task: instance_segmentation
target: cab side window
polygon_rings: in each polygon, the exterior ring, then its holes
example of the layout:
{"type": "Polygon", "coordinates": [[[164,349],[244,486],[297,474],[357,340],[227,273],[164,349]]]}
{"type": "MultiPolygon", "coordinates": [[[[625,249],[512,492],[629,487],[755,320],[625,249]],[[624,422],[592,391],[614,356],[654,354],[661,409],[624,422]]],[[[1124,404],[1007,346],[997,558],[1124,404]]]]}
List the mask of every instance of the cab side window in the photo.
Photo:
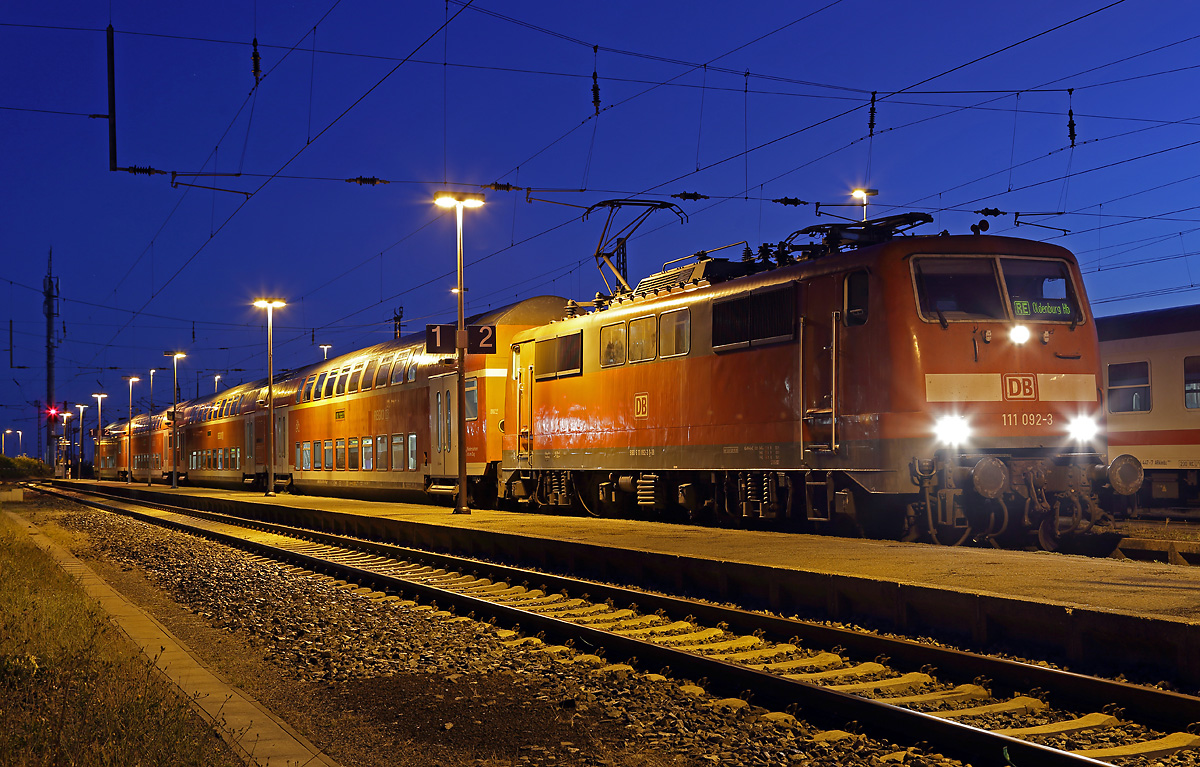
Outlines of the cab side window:
{"type": "Polygon", "coordinates": [[[847,326],[865,325],[868,318],[868,300],[869,296],[868,281],[868,273],[864,271],[857,271],[846,275],[844,286],[845,295],[844,308],[844,321],[847,326]]]}

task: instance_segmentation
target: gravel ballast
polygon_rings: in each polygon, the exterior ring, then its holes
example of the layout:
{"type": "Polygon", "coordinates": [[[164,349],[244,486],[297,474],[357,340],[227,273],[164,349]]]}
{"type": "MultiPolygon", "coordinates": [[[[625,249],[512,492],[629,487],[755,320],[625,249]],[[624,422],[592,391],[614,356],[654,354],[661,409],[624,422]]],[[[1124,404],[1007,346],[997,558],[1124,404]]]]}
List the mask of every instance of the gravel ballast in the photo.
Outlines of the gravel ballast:
{"type": "Polygon", "coordinates": [[[764,708],[721,705],[679,681],[616,666],[585,652],[522,641],[491,625],[312,574],[201,539],[58,501],[39,501],[20,509],[38,525],[56,524],[67,533],[72,550],[189,645],[204,662],[269,707],[334,758],[347,765],[629,765],[793,765],[894,763],[959,764],[855,735],[831,739],[801,721],[766,719],[764,708]]]}

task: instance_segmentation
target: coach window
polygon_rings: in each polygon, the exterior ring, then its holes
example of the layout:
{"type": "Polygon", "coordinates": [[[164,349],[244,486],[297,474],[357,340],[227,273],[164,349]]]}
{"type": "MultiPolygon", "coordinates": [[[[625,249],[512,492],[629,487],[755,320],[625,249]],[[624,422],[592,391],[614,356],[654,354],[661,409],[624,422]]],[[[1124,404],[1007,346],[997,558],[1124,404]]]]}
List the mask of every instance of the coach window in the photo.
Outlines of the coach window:
{"type": "Polygon", "coordinates": [[[313,389],[317,376],[315,375],[310,375],[306,381],[303,390],[302,402],[306,402],[311,401],[312,397],[313,389]]]}
{"type": "Polygon", "coordinates": [[[312,469],[312,444],[306,441],[301,444],[301,466],[303,470],[307,471],[312,469]]]}
{"type": "Polygon", "coordinates": [[[302,443],[298,442],[295,442],[295,452],[294,467],[298,469],[302,468],[303,464],[303,456],[302,443]]]}
{"type": "Polygon", "coordinates": [[[436,451],[441,453],[443,440],[441,427],[442,419],[442,392],[438,391],[435,396],[436,406],[436,411],[434,415],[434,438],[436,445],[436,451]]]}
{"type": "Polygon", "coordinates": [[[393,471],[398,471],[404,469],[404,442],[405,438],[404,434],[391,434],[391,459],[393,471]]]}
{"type": "Polygon", "coordinates": [[[322,443],[318,440],[314,440],[312,443],[313,467],[314,470],[322,470],[322,443]]]}
{"type": "Polygon", "coordinates": [[[387,453],[387,435],[377,435],[375,439],[376,451],[376,470],[385,471],[388,469],[387,453]]]}
{"type": "Polygon", "coordinates": [[[348,438],[348,453],[347,470],[356,471],[359,469],[360,455],[359,438],[348,438]]]}
{"type": "Polygon", "coordinates": [[[339,471],[346,470],[346,443],[345,439],[337,439],[335,442],[335,463],[334,468],[339,471]]]}
{"type": "Polygon", "coordinates": [[[630,363],[652,360],[656,357],[656,316],[650,316],[629,321],[629,359],[630,363]]]}
{"type": "Polygon", "coordinates": [[[478,378],[468,378],[464,383],[465,420],[473,421],[478,419],[478,378]]]}
{"type": "Polygon", "coordinates": [[[1114,413],[1125,412],[1148,412],[1151,408],[1151,396],[1149,362],[1139,362],[1108,364],[1108,389],[1109,411],[1114,413]]]}
{"type": "Polygon", "coordinates": [[[624,365],[626,357],[626,327],[624,322],[603,327],[600,331],[601,367],[624,365]]]}
{"type": "Polygon", "coordinates": [[[1184,387],[1185,407],[1191,409],[1200,408],[1200,356],[1190,356],[1184,358],[1184,387]]]}
{"type": "Polygon", "coordinates": [[[371,389],[374,379],[375,366],[377,361],[374,357],[367,362],[364,372],[363,371],[362,378],[361,390],[364,391],[371,389]]]}
{"type": "Polygon", "coordinates": [[[844,306],[844,323],[848,326],[856,326],[866,324],[868,317],[868,275],[866,271],[857,271],[846,275],[844,286],[845,295],[844,306]]]}
{"type": "Polygon", "coordinates": [[[395,359],[395,364],[391,374],[391,385],[399,384],[404,382],[404,374],[408,357],[408,352],[397,352],[395,359]]]}
{"type": "Polygon", "coordinates": [[[325,470],[334,470],[334,449],[332,440],[325,440],[323,444],[324,460],[325,470]]]}
{"type": "Polygon", "coordinates": [[[417,434],[411,432],[408,436],[408,451],[407,466],[409,471],[414,471],[418,469],[417,462],[417,434]]]}
{"type": "Polygon", "coordinates": [[[337,378],[334,389],[334,395],[336,396],[341,395],[346,393],[346,386],[348,379],[351,366],[345,366],[340,373],[337,378]]]}
{"type": "Polygon", "coordinates": [[[661,315],[659,326],[659,351],[661,357],[681,356],[688,354],[690,347],[690,310],[686,308],[675,311],[665,312],[661,315]]]}
{"type": "Polygon", "coordinates": [[[362,470],[367,471],[374,470],[374,444],[373,437],[369,436],[362,437],[362,470]]]}
{"type": "Polygon", "coordinates": [[[323,391],[323,397],[328,398],[333,396],[334,386],[337,376],[338,371],[335,369],[327,371],[325,378],[325,383],[323,391]]]}
{"type": "Polygon", "coordinates": [[[380,358],[377,367],[374,380],[374,387],[379,388],[387,385],[390,372],[394,356],[392,353],[387,353],[380,358]]]}
{"type": "Polygon", "coordinates": [[[416,380],[418,364],[418,356],[414,353],[408,364],[407,373],[407,382],[412,382],[416,380]]]}
{"type": "Polygon", "coordinates": [[[347,389],[347,393],[355,393],[359,391],[359,385],[363,370],[363,363],[358,363],[352,368],[347,389]]]}

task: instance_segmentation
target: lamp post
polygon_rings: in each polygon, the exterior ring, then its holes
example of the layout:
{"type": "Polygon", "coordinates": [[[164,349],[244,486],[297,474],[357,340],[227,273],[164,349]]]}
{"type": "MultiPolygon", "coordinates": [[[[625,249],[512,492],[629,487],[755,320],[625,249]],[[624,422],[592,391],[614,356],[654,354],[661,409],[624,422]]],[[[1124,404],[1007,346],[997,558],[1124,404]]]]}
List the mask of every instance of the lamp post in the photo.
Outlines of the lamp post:
{"type": "Polygon", "coordinates": [[[222,376],[219,374],[214,375],[214,394],[219,392],[219,382],[222,376]]]}
{"type": "Polygon", "coordinates": [[[24,455],[23,450],[23,430],[16,430],[19,440],[19,449],[18,454],[19,456],[24,455]]]}
{"type": "Polygon", "coordinates": [[[267,456],[268,472],[266,496],[275,496],[274,487],[274,429],[273,406],[273,309],[285,306],[285,301],[278,299],[259,299],[254,302],[255,307],[267,309],[268,347],[268,385],[267,389],[268,411],[267,440],[267,456]]]}
{"type": "Polygon", "coordinates": [[[6,435],[13,433],[13,429],[6,429],[0,436],[0,455],[6,455],[6,435]]]}
{"type": "MultiPolygon", "coordinates": [[[[94,444],[94,462],[99,454],[99,448],[103,430],[102,407],[103,399],[109,396],[105,393],[93,393],[91,396],[97,400],[98,410],[97,428],[96,437],[94,444]]],[[[98,482],[100,479],[100,473],[97,469],[95,473],[98,482]]]]}
{"type": "Polygon", "coordinates": [[[129,416],[127,424],[127,484],[132,483],[132,440],[133,422],[132,399],[132,385],[141,379],[135,376],[123,376],[122,379],[128,381],[129,387],[129,416]]]}
{"type": "Polygon", "coordinates": [[[153,468],[153,462],[152,457],[154,449],[153,400],[153,390],[154,374],[160,370],[152,367],[149,371],[150,376],[149,383],[148,429],[147,475],[147,487],[152,486],[153,468]]]}
{"type": "Polygon", "coordinates": [[[69,406],[64,403],[64,409],[61,415],[63,423],[63,437],[60,446],[64,440],[66,447],[64,459],[64,478],[71,479],[70,463],[71,465],[71,440],[69,432],[69,418],[73,416],[69,411],[69,406]]]}
{"type": "Polygon", "coordinates": [[[79,410],[79,420],[78,424],[79,436],[78,438],[79,452],[76,475],[76,479],[82,480],[82,466],[84,455],[82,444],[83,442],[83,422],[83,410],[90,406],[83,404],[78,404],[74,406],[79,410]]]}
{"type": "Polygon", "coordinates": [[[867,221],[867,211],[868,199],[869,197],[878,195],[878,189],[871,189],[857,188],[852,191],[852,197],[862,201],[863,213],[863,221],[867,221]]]}
{"type": "Polygon", "coordinates": [[[178,433],[178,361],[182,358],[186,358],[186,354],[179,352],[166,351],[162,354],[173,359],[173,402],[171,414],[172,429],[171,460],[172,469],[171,473],[172,479],[172,488],[178,488],[177,456],[179,452],[178,433]]]}
{"type": "Polygon", "coordinates": [[[467,502],[466,430],[465,393],[466,351],[467,334],[464,318],[463,211],[464,207],[477,208],[484,204],[484,196],[479,193],[438,192],[434,202],[440,207],[446,208],[453,207],[456,211],[457,255],[457,323],[456,343],[458,378],[457,383],[458,421],[458,498],[454,514],[471,514],[467,502]]]}
{"type": "Polygon", "coordinates": [[[327,361],[328,357],[328,352],[331,347],[331,344],[322,344],[319,345],[322,350],[324,354],[324,360],[327,361]]]}

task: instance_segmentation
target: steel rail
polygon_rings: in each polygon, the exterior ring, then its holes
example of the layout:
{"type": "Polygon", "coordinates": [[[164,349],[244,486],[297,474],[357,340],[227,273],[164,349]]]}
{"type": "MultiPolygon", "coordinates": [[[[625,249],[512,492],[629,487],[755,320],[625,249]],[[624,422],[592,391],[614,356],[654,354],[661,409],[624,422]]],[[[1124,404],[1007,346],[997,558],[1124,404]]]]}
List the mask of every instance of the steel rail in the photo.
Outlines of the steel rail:
{"type": "MultiPolygon", "coordinates": [[[[230,546],[391,591],[416,594],[440,605],[451,605],[456,612],[491,616],[508,624],[591,647],[604,647],[608,653],[646,666],[667,665],[673,674],[709,679],[709,686],[726,695],[752,690],[755,703],[780,710],[798,704],[803,717],[821,726],[846,728],[855,722],[871,735],[901,743],[933,742],[937,751],[972,763],[1004,765],[1020,762],[1050,765],[1100,765],[1104,762],[858,696],[631,637],[621,635],[426,584],[358,568],[354,566],[217,531],[189,526],[185,523],[57,493],[51,494],[162,526],[213,539],[230,546]]],[[[728,622],[731,617],[748,627],[763,618],[791,628],[809,624],[615,587],[406,548],[350,539],[268,523],[250,523],[218,514],[181,509],[164,503],[122,501],[238,527],[248,528],[314,542],[352,552],[368,552],[392,558],[420,559],[461,570],[487,569],[511,582],[516,576],[551,582],[578,591],[606,593],[636,600],[641,608],[656,602],[694,613],[701,611],[728,622]]],[[[855,634],[846,630],[822,627],[840,642],[855,634]]],[[[874,637],[893,649],[897,640],[874,637]]],[[[914,651],[922,646],[907,641],[914,651]]]]}

